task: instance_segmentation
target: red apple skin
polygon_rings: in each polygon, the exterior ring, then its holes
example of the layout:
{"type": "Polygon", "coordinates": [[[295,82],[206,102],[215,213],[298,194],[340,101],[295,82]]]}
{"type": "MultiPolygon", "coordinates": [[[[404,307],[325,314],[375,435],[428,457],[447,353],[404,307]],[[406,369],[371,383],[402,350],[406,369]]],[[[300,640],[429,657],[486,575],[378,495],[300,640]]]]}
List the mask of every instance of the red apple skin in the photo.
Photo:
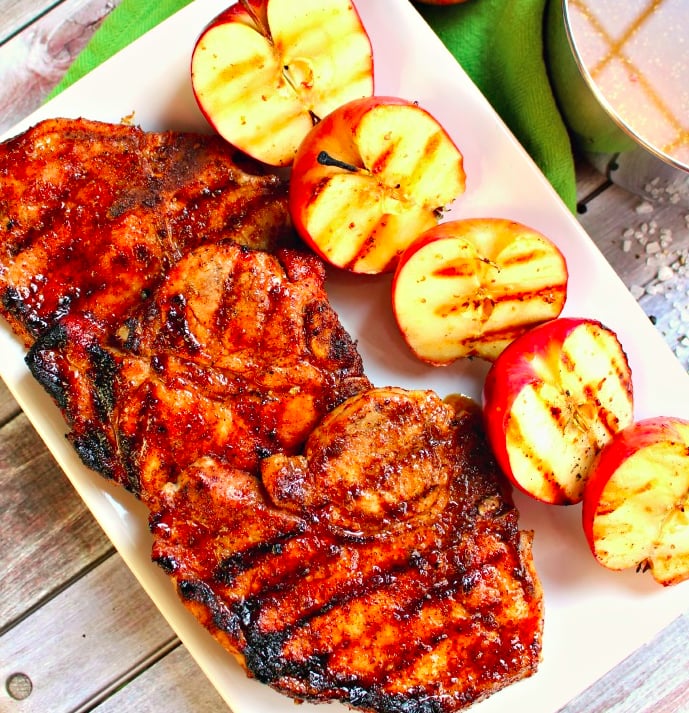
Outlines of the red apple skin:
{"type": "MultiPolygon", "coordinates": [[[[383,269],[370,271],[335,262],[311,233],[308,226],[308,209],[313,199],[328,182],[330,176],[343,169],[320,165],[318,158],[322,152],[343,161],[360,170],[367,171],[355,143],[354,132],[364,117],[374,109],[384,106],[412,107],[432,118],[430,114],[413,102],[397,96],[375,95],[349,102],[332,112],[314,126],[298,148],[292,167],[290,190],[290,213],[295,229],[310,248],[325,260],[345,269],[363,272],[389,272],[393,270],[403,249],[399,250],[397,256],[383,269]]],[[[457,190],[447,202],[454,200],[465,188],[461,154],[443,127],[436,121],[438,131],[453,145],[458,155],[457,190]]],[[[424,224],[414,235],[414,239],[425,230],[438,222],[438,216],[429,210],[424,224]]],[[[376,167],[370,167],[370,173],[376,176],[376,167]]],[[[410,190],[413,197],[417,192],[410,190]]]]}
{"type": "MultiPolygon", "coordinates": [[[[512,475],[507,448],[507,443],[504,437],[506,430],[506,420],[514,400],[519,393],[526,385],[535,383],[540,380],[530,364],[529,353],[545,350],[547,342],[539,342],[538,333],[531,331],[513,343],[503,352],[504,356],[495,361],[486,376],[483,389],[483,409],[486,432],[494,454],[501,469],[516,487],[525,492],[521,485],[512,475]]],[[[556,338],[552,334],[550,338],[556,338]]]]}
{"type": "Polygon", "coordinates": [[[681,438],[676,432],[674,420],[664,417],[652,417],[637,422],[618,432],[597,457],[587,488],[582,508],[582,518],[585,535],[590,546],[594,551],[593,522],[595,513],[603,490],[617,470],[631,455],[644,448],[651,446],[660,441],[681,438]]]}
{"type": "MultiPolygon", "coordinates": [[[[674,444],[674,451],[687,459],[686,468],[689,473],[689,421],[678,417],[654,416],[635,422],[618,432],[596,457],[584,496],[582,508],[582,525],[587,542],[595,558],[604,566],[614,569],[622,569],[626,567],[611,566],[599,552],[595,526],[596,518],[601,512],[601,503],[603,492],[622,466],[633,456],[646,449],[653,448],[661,444],[674,444]]],[[[677,577],[670,579],[661,579],[653,572],[655,578],[662,584],[667,586],[689,578],[689,572],[683,571],[677,577]]],[[[656,480],[650,472],[645,494],[656,480]]],[[[642,565],[643,561],[627,562],[627,567],[642,565]]],[[[662,463],[657,463],[661,475],[662,463]]]]}
{"type": "MultiPolygon", "coordinates": [[[[560,317],[530,329],[513,341],[498,357],[491,367],[485,379],[483,393],[483,413],[487,436],[497,461],[503,472],[517,489],[537,499],[551,504],[566,505],[580,502],[583,496],[583,482],[581,492],[569,494],[554,486],[551,492],[536,493],[522,484],[513,471],[508,450],[508,435],[512,409],[517,398],[524,388],[538,385],[542,380],[533,365],[537,359],[552,360],[568,337],[578,328],[586,325],[612,333],[597,320],[577,317],[560,317]]],[[[627,426],[632,420],[633,396],[631,372],[623,351],[624,367],[619,375],[620,387],[628,400],[629,412],[621,423],[608,414],[612,421],[603,425],[609,436],[627,426]]]]}

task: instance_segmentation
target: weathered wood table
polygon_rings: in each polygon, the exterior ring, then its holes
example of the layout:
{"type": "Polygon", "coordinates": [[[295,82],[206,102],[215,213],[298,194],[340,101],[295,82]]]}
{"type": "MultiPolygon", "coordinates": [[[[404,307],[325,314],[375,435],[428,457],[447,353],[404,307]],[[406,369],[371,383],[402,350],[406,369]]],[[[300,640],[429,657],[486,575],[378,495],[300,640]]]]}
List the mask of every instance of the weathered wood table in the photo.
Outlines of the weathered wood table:
{"type": "MultiPolygon", "coordinates": [[[[156,711],[198,713],[227,710],[222,701],[135,580],[59,468],[7,390],[0,381],[0,712],[5,713],[79,711],[156,711]]],[[[689,363],[689,212],[669,203],[652,205],[610,184],[583,163],[579,167],[580,221],[634,294],[686,368],[689,363]]],[[[117,0],[0,0],[0,132],[6,130],[40,104],[117,0]]],[[[563,709],[567,713],[673,713],[689,710],[689,616],[685,614],[563,709]]]]}

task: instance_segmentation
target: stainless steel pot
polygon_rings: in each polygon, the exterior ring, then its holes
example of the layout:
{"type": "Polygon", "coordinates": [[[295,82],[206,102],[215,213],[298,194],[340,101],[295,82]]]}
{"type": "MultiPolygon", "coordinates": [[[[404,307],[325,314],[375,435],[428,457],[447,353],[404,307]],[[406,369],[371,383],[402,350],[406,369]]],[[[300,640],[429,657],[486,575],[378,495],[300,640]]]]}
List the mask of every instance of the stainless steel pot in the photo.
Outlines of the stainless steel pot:
{"type": "Polygon", "coordinates": [[[671,202],[689,206],[689,0],[550,0],[548,5],[546,53],[554,92],[575,143],[595,167],[615,183],[656,202],[671,202]]]}

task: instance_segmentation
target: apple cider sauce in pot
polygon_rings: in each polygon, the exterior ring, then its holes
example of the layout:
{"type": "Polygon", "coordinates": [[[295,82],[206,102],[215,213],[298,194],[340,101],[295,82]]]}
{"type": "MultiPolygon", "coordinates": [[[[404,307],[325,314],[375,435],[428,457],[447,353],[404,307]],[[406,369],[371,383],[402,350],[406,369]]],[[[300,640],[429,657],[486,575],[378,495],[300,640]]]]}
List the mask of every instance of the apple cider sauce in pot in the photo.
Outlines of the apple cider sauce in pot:
{"type": "Polygon", "coordinates": [[[618,184],[656,200],[689,203],[689,36],[687,32],[687,0],[551,0],[549,8],[548,57],[555,95],[575,141],[596,167],[618,184]]]}

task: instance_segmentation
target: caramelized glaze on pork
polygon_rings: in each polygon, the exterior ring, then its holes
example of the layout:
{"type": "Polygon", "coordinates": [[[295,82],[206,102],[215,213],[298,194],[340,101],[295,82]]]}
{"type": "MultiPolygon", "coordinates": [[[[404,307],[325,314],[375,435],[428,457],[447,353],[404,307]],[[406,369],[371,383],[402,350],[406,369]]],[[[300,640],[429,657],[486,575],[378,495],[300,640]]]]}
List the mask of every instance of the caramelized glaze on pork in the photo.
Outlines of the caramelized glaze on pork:
{"type": "Polygon", "coordinates": [[[169,268],[190,249],[201,243],[230,239],[255,248],[272,249],[290,234],[286,183],[247,160],[219,137],[177,132],[145,132],[137,127],[84,120],[48,119],[0,145],[0,311],[27,345],[65,314],[90,314],[110,325],[118,324],[131,308],[139,306],[169,268]]]}
{"type": "Polygon", "coordinates": [[[281,250],[275,255],[226,242],[202,246],[190,252],[168,271],[151,299],[112,335],[103,332],[102,326],[87,317],[66,316],[38,339],[26,355],[30,370],[58,402],[71,428],[69,437],[85,464],[129,488],[155,511],[162,489],[190,464],[206,454],[243,471],[256,472],[262,459],[274,453],[296,453],[322,417],[348,396],[369,387],[357,350],[326,299],[323,264],[314,256],[292,250],[281,250]]]}
{"type": "Polygon", "coordinates": [[[153,517],[154,557],[175,580],[184,602],[228,650],[233,651],[251,675],[298,699],[340,700],[354,707],[381,712],[439,713],[456,711],[536,671],[541,651],[542,595],[531,557],[531,534],[519,531],[517,512],[485,444],[476,411],[455,412],[434,394],[385,388],[370,390],[349,398],[312,431],[302,456],[274,455],[262,461],[260,478],[205,456],[191,465],[167,491],[163,508],[153,517]]]}

